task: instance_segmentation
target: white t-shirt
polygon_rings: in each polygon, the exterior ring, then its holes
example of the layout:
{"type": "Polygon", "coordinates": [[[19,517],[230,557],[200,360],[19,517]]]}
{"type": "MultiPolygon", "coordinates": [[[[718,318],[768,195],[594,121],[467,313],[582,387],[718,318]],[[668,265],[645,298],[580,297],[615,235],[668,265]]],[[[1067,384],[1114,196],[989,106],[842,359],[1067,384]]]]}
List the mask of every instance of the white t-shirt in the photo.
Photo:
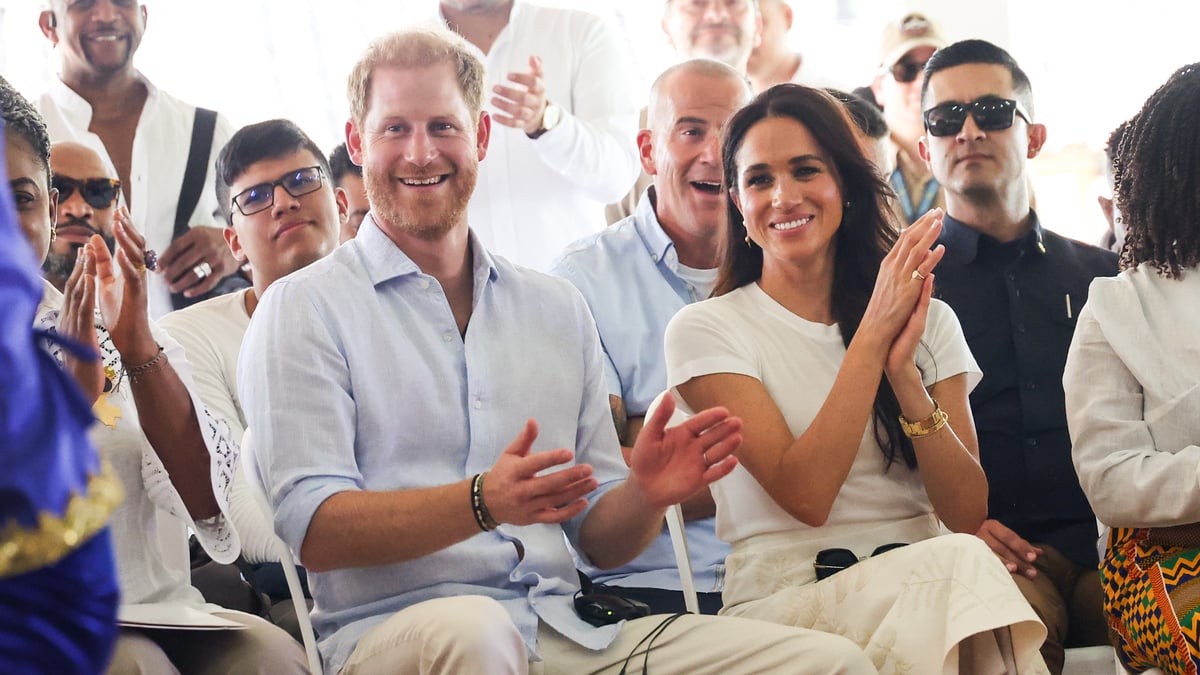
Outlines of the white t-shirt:
{"type": "MultiPolygon", "coordinates": [[[[159,323],[183,347],[192,366],[197,393],[213,414],[226,420],[236,441],[240,444],[245,432],[246,424],[238,398],[237,381],[237,364],[243,338],[249,325],[250,317],[246,311],[245,298],[250,289],[213,298],[166,315],[159,323]]],[[[243,558],[252,563],[275,562],[279,559],[272,551],[276,540],[272,523],[256,505],[239,466],[235,472],[230,498],[230,516],[241,540],[243,558]]]]}
{"type": "MultiPolygon", "coordinates": [[[[664,339],[670,389],[693,378],[714,373],[733,373],[760,379],[785,418],[793,436],[798,437],[809,427],[829,394],[846,353],[839,327],[810,322],[792,313],[762,291],[755,282],[727,294],[685,307],[671,320],[664,339]]],[[[884,521],[900,521],[933,512],[919,474],[898,461],[885,471],[886,461],[869,426],[863,430],[859,452],[823,526],[884,521]]],[[[717,534],[732,544],[753,535],[792,530],[816,530],[792,517],[777,504],[746,469],[740,465],[728,476],[711,487],[717,506],[717,534]]],[[[946,304],[933,299],[917,362],[926,386],[966,371],[970,390],[982,375],[969,351],[956,316],[946,304]]]]}
{"type": "MultiPolygon", "coordinates": [[[[148,91],[133,141],[129,192],[131,218],[134,225],[145,236],[147,247],[163,255],[173,240],[175,218],[188,156],[196,107],[159,90],[147,79],[139,74],[148,91]]],[[[38,100],[38,107],[45,120],[52,141],[76,141],[94,150],[116,175],[115,168],[100,137],[89,130],[93,112],[90,104],[56,77],[38,100]]],[[[215,193],[215,164],[218,154],[233,133],[233,127],[224,116],[218,115],[203,189],[189,224],[222,227],[223,223],[214,215],[218,209],[215,193]]],[[[147,288],[150,317],[156,320],[173,309],[167,283],[161,275],[152,274],[147,288]]]]}
{"type": "Polygon", "coordinates": [[[719,272],[719,268],[707,269],[698,269],[679,264],[677,271],[678,276],[692,286],[695,290],[697,297],[702,298],[708,298],[712,293],[716,285],[719,272]]]}

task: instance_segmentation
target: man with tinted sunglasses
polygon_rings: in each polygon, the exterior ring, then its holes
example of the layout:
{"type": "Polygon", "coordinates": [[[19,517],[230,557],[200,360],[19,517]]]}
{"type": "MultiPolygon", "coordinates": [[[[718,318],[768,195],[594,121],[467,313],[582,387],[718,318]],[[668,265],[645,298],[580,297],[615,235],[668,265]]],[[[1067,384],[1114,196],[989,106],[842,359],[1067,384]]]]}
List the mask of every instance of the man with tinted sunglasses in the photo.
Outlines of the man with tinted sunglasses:
{"type": "Polygon", "coordinates": [[[58,190],[58,219],[48,254],[42,266],[43,275],[61,292],[75,265],[77,253],[93,235],[101,235],[110,251],[115,251],[113,227],[121,186],[110,167],[103,162],[99,155],[88,147],[74,142],[60,142],[51,145],[52,187],[58,190]]]}
{"type": "Polygon", "coordinates": [[[1107,644],[1098,571],[1096,520],[1074,473],[1061,378],[1077,318],[1093,278],[1117,273],[1115,254],[1062,237],[1042,227],[1029,199],[1028,162],[1039,154],[1046,139],[1046,126],[1036,123],[1029,79],[1007,52],[983,40],[969,40],[945,47],[929,58],[923,92],[925,134],[919,150],[945,191],[947,210],[940,240],[947,252],[938,268],[935,292],[957,312],[969,345],[985,375],[969,398],[979,437],[980,460],[989,480],[989,517],[978,534],[1005,563],[1049,632],[1041,653],[1052,672],[1061,672],[1065,646],[1107,644]]]}
{"type": "Polygon", "coordinates": [[[923,67],[935,50],[947,44],[936,23],[922,14],[910,13],[886,26],[883,33],[879,70],[871,86],[875,99],[883,109],[892,147],[890,152],[891,166],[882,168],[890,172],[889,179],[896,196],[893,208],[902,226],[907,226],[932,208],[944,208],[945,202],[940,186],[920,156],[917,143],[924,132],[921,117],[921,88],[924,81],[923,67]]]}

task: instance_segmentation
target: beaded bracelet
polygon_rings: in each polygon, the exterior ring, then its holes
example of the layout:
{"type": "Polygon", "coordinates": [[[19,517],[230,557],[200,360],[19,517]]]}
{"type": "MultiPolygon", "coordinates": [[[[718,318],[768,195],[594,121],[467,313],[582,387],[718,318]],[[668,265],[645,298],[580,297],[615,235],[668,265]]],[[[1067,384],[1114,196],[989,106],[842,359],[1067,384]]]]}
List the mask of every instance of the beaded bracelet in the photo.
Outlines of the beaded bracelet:
{"type": "Polygon", "coordinates": [[[165,368],[167,360],[163,348],[159,346],[157,354],[150,360],[137,366],[127,368],[126,373],[129,377],[131,382],[135,382],[139,379],[148,376],[165,368]]]}
{"type": "Polygon", "coordinates": [[[481,530],[485,532],[491,531],[497,528],[499,524],[491,515],[483,499],[483,482],[487,472],[476,474],[473,480],[471,490],[471,502],[474,515],[476,521],[481,530]]]}
{"type": "Polygon", "coordinates": [[[914,422],[907,420],[902,413],[899,418],[903,432],[911,439],[924,438],[937,432],[947,425],[949,417],[940,407],[938,403],[934,398],[935,409],[929,416],[921,420],[914,422]]]}

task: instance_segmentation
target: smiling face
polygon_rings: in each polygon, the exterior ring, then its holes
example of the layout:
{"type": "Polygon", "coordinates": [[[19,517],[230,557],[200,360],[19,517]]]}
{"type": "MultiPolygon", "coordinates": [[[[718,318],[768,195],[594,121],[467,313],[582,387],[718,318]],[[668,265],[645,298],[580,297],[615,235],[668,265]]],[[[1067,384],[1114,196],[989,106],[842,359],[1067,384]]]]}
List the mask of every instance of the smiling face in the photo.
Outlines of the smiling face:
{"type": "MultiPolygon", "coordinates": [[[[264,289],[272,282],[325,256],[338,245],[338,231],[346,210],[345,198],[337,198],[329,178],[322,175],[320,189],[294,198],[281,184],[273,186],[273,205],[248,217],[235,208],[231,216],[231,226],[225,229],[226,238],[236,259],[250,263],[253,269],[256,288],[264,289]]],[[[278,181],[282,177],[303,168],[320,165],[320,161],[308,150],[302,149],[279,157],[265,159],[252,164],[230,184],[230,195],[238,195],[253,186],[278,181]]]]}
{"type": "Polygon", "coordinates": [[[831,270],[835,252],[834,239],[843,217],[841,182],[831,159],[806,126],[789,117],[766,117],[749,128],[736,154],[737,184],[730,196],[742,214],[750,239],[763,250],[762,274],[765,279],[781,266],[827,266],[831,270]]]}
{"type": "Polygon", "coordinates": [[[722,61],[744,73],[751,52],[760,42],[761,20],[753,0],[671,0],[663,20],[662,27],[677,55],[682,59],[705,57],[722,61]]]}
{"type": "Polygon", "coordinates": [[[672,237],[685,233],[698,238],[708,238],[723,232],[725,199],[721,190],[722,172],[720,149],[720,137],[725,124],[747,97],[746,85],[728,78],[704,75],[684,70],[676,73],[662,85],[649,121],[652,129],[638,134],[644,167],[654,178],[657,217],[672,237]]]}
{"type": "Polygon", "coordinates": [[[13,133],[4,134],[6,166],[19,224],[31,246],[38,263],[42,262],[47,253],[56,215],[57,194],[52,191],[47,181],[47,167],[26,140],[13,133]]]}
{"type": "Polygon", "coordinates": [[[145,8],[135,0],[53,0],[51,9],[41,14],[40,23],[43,32],[54,45],[60,48],[64,74],[69,77],[72,72],[83,72],[97,77],[123,71],[132,71],[133,56],[140,44],[145,28],[147,15],[145,8]]]}
{"type": "MultiPolygon", "coordinates": [[[[1037,155],[1045,139],[1045,127],[1039,124],[1029,124],[1019,115],[1015,116],[1012,127],[991,131],[980,130],[971,114],[967,116],[961,129],[957,134],[941,137],[926,134],[921,140],[920,150],[936,178],[946,190],[948,204],[954,212],[953,201],[961,199],[976,203],[985,203],[1004,198],[1014,190],[1027,192],[1026,162],[1037,155]]],[[[977,63],[967,63],[935,72],[930,78],[924,100],[925,109],[947,102],[969,103],[988,95],[1018,100],[1010,71],[1002,65],[977,63]]]]}
{"type": "Polygon", "coordinates": [[[398,236],[410,236],[429,241],[437,240],[456,227],[466,227],[466,208],[477,179],[478,163],[485,157],[491,121],[485,112],[475,118],[463,97],[453,65],[448,61],[429,66],[406,68],[381,64],[371,73],[369,94],[362,120],[347,123],[347,147],[353,161],[363,167],[365,184],[376,222],[394,239],[398,236]]]}

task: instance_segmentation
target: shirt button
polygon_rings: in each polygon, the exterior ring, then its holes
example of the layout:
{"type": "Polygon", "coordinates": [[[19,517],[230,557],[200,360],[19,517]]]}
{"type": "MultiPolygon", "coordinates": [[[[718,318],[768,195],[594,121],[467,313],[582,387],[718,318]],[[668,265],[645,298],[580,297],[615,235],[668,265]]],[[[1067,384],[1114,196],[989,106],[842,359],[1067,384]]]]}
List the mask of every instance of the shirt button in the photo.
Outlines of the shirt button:
{"type": "Polygon", "coordinates": [[[1023,324],[1018,324],[1017,327],[1018,332],[1023,333],[1027,332],[1026,331],[1026,326],[1023,324]]]}
{"type": "Polygon", "coordinates": [[[1038,445],[1038,442],[1036,438],[1026,438],[1024,442],[1026,446],[1034,447],[1038,445]]]}
{"type": "Polygon", "coordinates": [[[430,287],[430,283],[428,279],[423,278],[418,281],[418,285],[423,289],[427,289],[430,287]]]}
{"type": "Polygon", "coordinates": [[[1006,275],[1008,280],[1011,281],[1015,281],[1015,275],[1011,273],[1010,273],[1006,275]]]}
{"type": "Polygon", "coordinates": [[[656,254],[652,254],[652,256],[651,257],[654,262],[657,262],[659,260],[659,256],[656,254]]]}
{"type": "Polygon", "coordinates": [[[1025,386],[1026,389],[1031,391],[1036,389],[1038,387],[1037,386],[1035,382],[1027,382],[1025,386]]]}
{"type": "Polygon", "coordinates": [[[482,408],[482,404],[481,400],[477,399],[473,401],[473,407],[478,410],[482,408]]]}
{"type": "Polygon", "coordinates": [[[453,339],[453,334],[449,331],[444,334],[444,338],[443,338],[445,342],[451,342],[453,339]]]}

